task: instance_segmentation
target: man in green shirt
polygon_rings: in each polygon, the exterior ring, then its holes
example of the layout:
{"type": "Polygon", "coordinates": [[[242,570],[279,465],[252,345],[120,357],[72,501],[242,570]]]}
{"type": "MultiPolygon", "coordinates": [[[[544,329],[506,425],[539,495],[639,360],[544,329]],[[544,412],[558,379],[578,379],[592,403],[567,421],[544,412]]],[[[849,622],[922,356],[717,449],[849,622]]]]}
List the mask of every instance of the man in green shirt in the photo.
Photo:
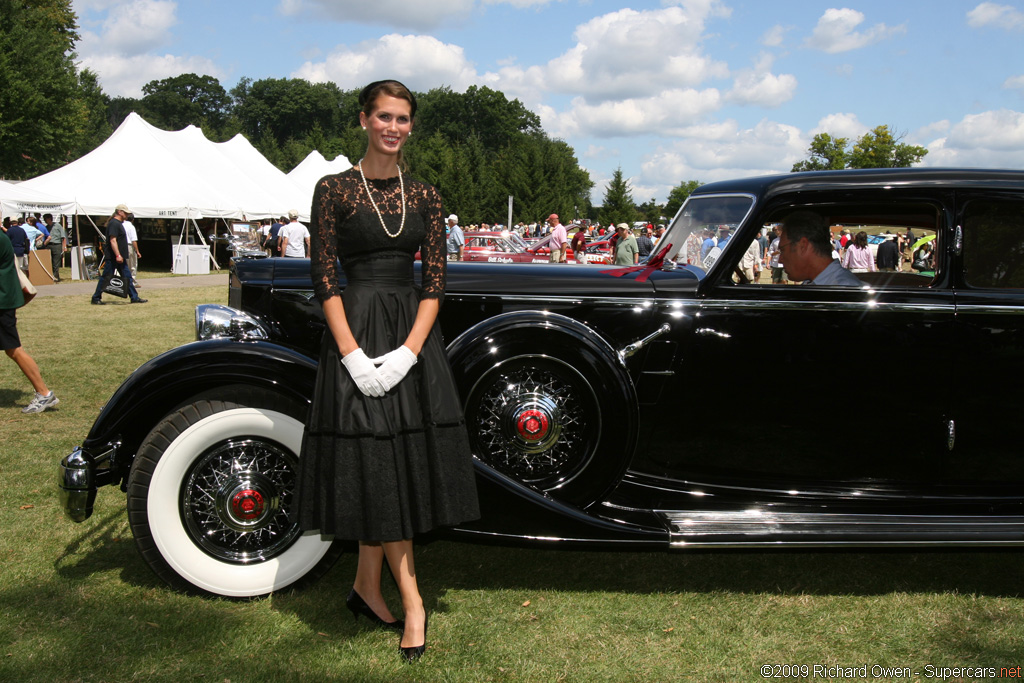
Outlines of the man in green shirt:
{"type": "Polygon", "coordinates": [[[52,391],[48,389],[42,378],[37,364],[21,346],[16,326],[16,309],[25,303],[23,291],[16,269],[11,242],[5,233],[0,232],[0,347],[19,367],[32,384],[36,392],[34,398],[21,412],[26,413],[38,413],[57,405],[59,401],[52,391]]]}
{"type": "Polygon", "coordinates": [[[614,265],[627,266],[635,265],[639,259],[639,252],[637,242],[628,224],[624,223],[620,223],[616,227],[617,240],[615,244],[614,253],[614,265]]]}
{"type": "Polygon", "coordinates": [[[60,223],[54,223],[52,214],[44,214],[42,218],[49,232],[49,236],[45,240],[44,244],[49,250],[51,255],[52,273],[55,281],[60,282],[59,268],[62,262],[63,255],[67,246],[66,231],[60,223]]]}

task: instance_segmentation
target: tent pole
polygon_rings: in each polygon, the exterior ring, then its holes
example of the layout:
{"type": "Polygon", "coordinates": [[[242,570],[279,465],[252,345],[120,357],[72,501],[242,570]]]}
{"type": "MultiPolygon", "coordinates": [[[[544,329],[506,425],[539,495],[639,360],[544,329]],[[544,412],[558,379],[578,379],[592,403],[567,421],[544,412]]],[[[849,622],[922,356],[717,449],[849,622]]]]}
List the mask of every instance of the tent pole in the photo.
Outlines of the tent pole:
{"type": "Polygon", "coordinates": [[[221,270],[215,259],[212,253],[210,253],[209,246],[206,242],[198,225],[193,217],[192,221],[200,240],[202,244],[208,248],[207,251],[208,257],[210,258],[211,262],[216,270],[221,270]]]}

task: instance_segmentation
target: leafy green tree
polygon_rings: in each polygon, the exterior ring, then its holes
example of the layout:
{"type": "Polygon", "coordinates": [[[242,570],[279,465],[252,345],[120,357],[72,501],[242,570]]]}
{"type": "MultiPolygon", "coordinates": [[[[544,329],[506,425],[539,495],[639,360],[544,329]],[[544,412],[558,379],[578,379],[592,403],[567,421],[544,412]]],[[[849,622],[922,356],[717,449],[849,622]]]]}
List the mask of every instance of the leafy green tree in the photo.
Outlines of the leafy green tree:
{"type": "Polygon", "coordinates": [[[676,215],[683,204],[692,192],[702,185],[701,181],[693,180],[689,180],[678,185],[671,190],[664,208],[665,214],[670,220],[676,215]]]}
{"type": "Polygon", "coordinates": [[[637,207],[639,218],[638,220],[643,220],[653,225],[661,222],[661,217],[664,212],[664,206],[658,203],[652,198],[647,201],[640,204],[637,207]]]}
{"type": "Polygon", "coordinates": [[[841,137],[833,137],[827,133],[818,133],[814,138],[808,149],[809,158],[796,163],[792,168],[791,172],[826,170],[840,170],[847,167],[848,157],[847,147],[849,139],[841,137]]]}
{"type": "MultiPolygon", "coordinates": [[[[341,127],[340,115],[343,99],[341,90],[333,83],[311,83],[302,79],[265,79],[254,81],[244,77],[231,92],[234,102],[233,112],[239,123],[242,131],[249,139],[259,141],[254,145],[267,156],[268,148],[264,148],[272,137],[279,150],[283,150],[289,139],[301,140],[311,133],[317,122],[323,131],[338,131],[341,127]]],[[[287,159],[279,154],[277,160],[271,159],[275,164],[287,163],[287,159]]]]}
{"type": "Polygon", "coordinates": [[[212,76],[187,73],[163,79],[151,81],[142,87],[144,116],[151,124],[166,130],[179,130],[191,124],[216,133],[218,137],[226,122],[230,111],[231,99],[218,80],[212,76]]]}
{"type": "Polygon", "coordinates": [[[887,168],[908,167],[919,162],[929,151],[924,147],[905,144],[900,142],[904,135],[894,136],[886,124],[875,128],[864,135],[854,145],[849,155],[848,168],[887,168]]]}
{"type": "Polygon", "coordinates": [[[909,167],[919,162],[929,151],[924,147],[905,144],[900,142],[903,136],[894,136],[886,124],[875,128],[859,138],[852,148],[848,148],[849,142],[847,138],[833,137],[826,133],[820,133],[815,136],[808,150],[809,158],[796,163],[792,168],[792,172],[820,170],[833,170],[867,168],[888,168],[909,167]]]}
{"type": "Polygon", "coordinates": [[[463,143],[476,136],[488,150],[499,150],[527,135],[541,132],[539,117],[525,108],[518,99],[509,101],[504,94],[486,87],[470,86],[465,93],[457,93],[446,87],[434,89],[418,97],[417,130],[428,136],[437,130],[453,143],[463,143]]]}
{"type": "Polygon", "coordinates": [[[621,166],[614,173],[606,188],[601,213],[601,222],[607,224],[617,224],[623,222],[632,224],[637,214],[636,206],[632,198],[632,192],[628,180],[624,178],[621,166]]]}
{"type": "Polygon", "coordinates": [[[78,38],[76,19],[70,0],[0,0],[0,176],[26,177],[50,170],[72,159],[79,148],[85,131],[78,118],[89,110],[80,92],[78,75],[73,60],[73,49],[78,38]]]}
{"type": "Polygon", "coordinates": [[[109,137],[113,129],[107,119],[108,98],[103,92],[99,84],[97,75],[89,69],[84,69],[78,74],[80,98],[76,104],[79,112],[78,123],[80,133],[77,145],[73,150],[72,156],[76,158],[83,156],[97,147],[109,137]]]}
{"type": "Polygon", "coordinates": [[[107,122],[111,129],[115,129],[121,125],[130,113],[135,112],[147,119],[147,116],[141,99],[119,96],[108,99],[106,109],[106,116],[107,122]]]}

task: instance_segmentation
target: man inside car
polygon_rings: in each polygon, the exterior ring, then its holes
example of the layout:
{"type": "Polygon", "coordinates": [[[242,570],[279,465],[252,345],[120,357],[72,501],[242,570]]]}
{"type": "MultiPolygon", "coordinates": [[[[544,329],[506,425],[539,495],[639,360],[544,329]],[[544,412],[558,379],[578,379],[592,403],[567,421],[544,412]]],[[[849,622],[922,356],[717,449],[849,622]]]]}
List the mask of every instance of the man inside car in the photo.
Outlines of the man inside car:
{"type": "Polygon", "coordinates": [[[782,221],[779,242],[780,262],[791,279],[805,284],[862,287],[863,283],[852,273],[841,266],[839,260],[832,257],[832,247],[829,237],[828,224],[816,213],[809,211],[798,211],[789,215],[782,221]]]}

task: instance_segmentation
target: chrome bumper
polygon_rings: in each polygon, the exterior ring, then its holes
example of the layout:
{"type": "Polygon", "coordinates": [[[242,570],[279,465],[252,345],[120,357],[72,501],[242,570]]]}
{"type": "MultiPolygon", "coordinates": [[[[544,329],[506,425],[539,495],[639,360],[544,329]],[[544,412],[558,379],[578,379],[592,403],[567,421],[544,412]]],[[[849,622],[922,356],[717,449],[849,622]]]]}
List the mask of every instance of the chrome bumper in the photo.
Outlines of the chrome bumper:
{"type": "Polygon", "coordinates": [[[62,459],[59,467],[58,480],[61,505],[66,515],[75,522],[81,522],[91,516],[98,487],[112,482],[112,473],[110,467],[112,457],[116,452],[118,444],[112,444],[104,453],[94,456],[80,447],[76,447],[72,453],[62,459]]]}

